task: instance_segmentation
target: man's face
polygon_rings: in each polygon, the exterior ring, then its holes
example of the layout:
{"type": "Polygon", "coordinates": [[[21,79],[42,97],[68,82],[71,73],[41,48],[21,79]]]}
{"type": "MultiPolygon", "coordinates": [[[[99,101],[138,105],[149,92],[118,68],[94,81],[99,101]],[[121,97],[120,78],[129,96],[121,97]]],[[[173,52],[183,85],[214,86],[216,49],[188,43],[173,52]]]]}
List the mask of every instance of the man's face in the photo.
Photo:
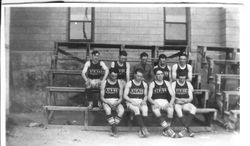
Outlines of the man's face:
{"type": "Polygon", "coordinates": [[[164,76],[163,71],[160,70],[156,72],[156,80],[161,81],[162,81],[164,76]]]}
{"type": "Polygon", "coordinates": [[[117,78],[118,74],[113,72],[111,73],[110,74],[110,80],[115,81],[117,78]]]}
{"type": "Polygon", "coordinates": [[[160,58],[159,62],[161,66],[162,65],[165,65],[166,61],[166,58],[160,58]]]}
{"type": "Polygon", "coordinates": [[[92,57],[93,61],[98,62],[99,60],[99,55],[101,54],[97,53],[95,54],[93,54],[92,57]]]}
{"type": "Polygon", "coordinates": [[[119,60],[121,63],[125,63],[127,60],[127,56],[121,56],[120,55],[119,60]]]}
{"type": "Polygon", "coordinates": [[[146,64],[148,57],[147,56],[143,56],[141,59],[141,63],[143,64],[146,64]]]}
{"type": "Polygon", "coordinates": [[[179,76],[179,81],[180,83],[184,83],[186,80],[186,76],[179,76]]]}
{"type": "Polygon", "coordinates": [[[185,65],[187,63],[187,59],[186,56],[180,56],[179,60],[181,65],[185,65]]]}
{"type": "Polygon", "coordinates": [[[139,82],[143,80],[143,74],[141,72],[137,72],[135,75],[135,79],[138,83],[139,82]]]}

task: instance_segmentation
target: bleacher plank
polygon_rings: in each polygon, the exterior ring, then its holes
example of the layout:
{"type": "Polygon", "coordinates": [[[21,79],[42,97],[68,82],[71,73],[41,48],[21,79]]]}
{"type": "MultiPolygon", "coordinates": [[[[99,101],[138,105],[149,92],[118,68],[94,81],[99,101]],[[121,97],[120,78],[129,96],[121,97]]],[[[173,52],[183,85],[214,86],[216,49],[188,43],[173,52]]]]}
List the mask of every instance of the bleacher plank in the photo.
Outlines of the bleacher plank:
{"type": "Polygon", "coordinates": [[[85,92],[86,89],[83,87],[61,87],[47,86],[49,87],[45,87],[51,92],[85,92]]]}
{"type": "Polygon", "coordinates": [[[74,106],[53,106],[47,105],[49,106],[44,106],[45,109],[51,111],[84,111],[88,110],[88,107],[84,107],[74,106]]]}

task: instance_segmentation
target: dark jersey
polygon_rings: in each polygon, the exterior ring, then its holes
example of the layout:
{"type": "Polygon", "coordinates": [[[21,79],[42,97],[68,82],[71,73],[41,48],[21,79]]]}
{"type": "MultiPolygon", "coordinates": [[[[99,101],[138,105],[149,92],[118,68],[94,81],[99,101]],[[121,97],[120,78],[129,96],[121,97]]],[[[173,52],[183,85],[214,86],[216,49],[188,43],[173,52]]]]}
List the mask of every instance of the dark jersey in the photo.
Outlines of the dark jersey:
{"type": "Polygon", "coordinates": [[[169,69],[167,65],[163,68],[159,65],[158,65],[154,68],[159,68],[163,70],[164,74],[164,78],[162,79],[169,81],[170,81],[170,73],[169,69]]]}
{"type": "Polygon", "coordinates": [[[115,84],[113,84],[113,85],[108,82],[108,80],[106,80],[105,93],[104,98],[119,98],[119,91],[120,89],[118,81],[117,80],[115,84]]]}
{"type": "Polygon", "coordinates": [[[189,94],[188,93],[189,89],[186,80],[183,86],[179,85],[177,81],[176,80],[175,94],[177,98],[189,98],[189,94]]]}
{"type": "Polygon", "coordinates": [[[168,90],[168,88],[165,82],[165,80],[162,85],[158,85],[154,80],[155,87],[154,85],[152,98],[153,100],[156,99],[167,99],[169,101],[171,100],[171,96],[168,90]]]}
{"type": "Polygon", "coordinates": [[[119,79],[126,80],[126,69],[127,67],[125,62],[122,66],[119,65],[117,61],[115,61],[114,64],[114,68],[117,68],[119,72],[118,75],[117,79],[118,78],[119,79]]]}
{"type": "Polygon", "coordinates": [[[177,70],[176,71],[177,77],[178,79],[179,75],[181,72],[185,74],[187,79],[188,79],[188,69],[187,64],[184,69],[181,69],[179,65],[177,65],[177,70]]]}
{"type": "Polygon", "coordinates": [[[141,84],[139,86],[135,85],[133,81],[131,81],[131,85],[132,84],[130,88],[128,96],[131,98],[143,99],[144,97],[144,86],[142,81],[141,84]]]}
{"type": "Polygon", "coordinates": [[[97,64],[93,64],[92,59],[90,62],[90,65],[87,72],[87,76],[91,79],[100,79],[103,74],[103,70],[101,65],[100,64],[100,60],[97,64]]]}

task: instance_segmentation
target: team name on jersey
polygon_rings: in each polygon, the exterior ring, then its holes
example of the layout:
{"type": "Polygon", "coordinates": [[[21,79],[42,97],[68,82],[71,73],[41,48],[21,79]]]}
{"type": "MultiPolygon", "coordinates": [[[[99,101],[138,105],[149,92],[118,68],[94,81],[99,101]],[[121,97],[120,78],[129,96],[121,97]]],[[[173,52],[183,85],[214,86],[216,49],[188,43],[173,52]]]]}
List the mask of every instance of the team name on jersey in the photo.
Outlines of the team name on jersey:
{"type": "Polygon", "coordinates": [[[181,94],[182,95],[183,93],[183,95],[188,93],[188,89],[184,88],[179,88],[181,89],[176,88],[176,93],[180,95],[181,94]]]}
{"type": "Polygon", "coordinates": [[[167,88],[156,88],[152,91],[155,93],[163,93],[167,92],[167,88]]]}
{"type": "Polygon", "coordinates": [[[132,88],[134,89],[130,89],[130,94],[132,94],[139,95],[144,94],[144,89],[136,88],[132,88]]]}
{"type": "Polygon", "coordinates": [[[89,69],[89,73],[92,74],[99,74],[103,72],[103,70],[99,69],[89,69]]]}
{"type": "Polygon", "coordinates": [[[118,89],[119,88],[106,88],[106,91],[104,91],[108,94],[114,94],[119,92],[118,89]]]}
{"type": "Polygon", "coordinates": [[[122,73],[126,72],[126,70],[121,68],[117,70],[120,72],[118,73],[122,73]]]}

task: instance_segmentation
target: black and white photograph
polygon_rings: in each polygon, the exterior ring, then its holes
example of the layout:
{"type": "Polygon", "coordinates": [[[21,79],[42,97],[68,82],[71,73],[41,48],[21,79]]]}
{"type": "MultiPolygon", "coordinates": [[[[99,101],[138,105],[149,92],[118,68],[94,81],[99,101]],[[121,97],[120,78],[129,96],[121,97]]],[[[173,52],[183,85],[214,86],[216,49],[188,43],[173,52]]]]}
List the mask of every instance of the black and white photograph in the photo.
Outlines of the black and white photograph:
{"type": "Polygon", "coordinates": [[[137,2],[93,1],[73,2],[69,1],[47,2],[14,2],[6,0],[2,5],[1,31],[1,145],[14,146],[136,146],[166,145],[171,146],[236,146],[240,145],[241,122],[240,113],[240,72],[241,38],[241,16],[244,3],[234,2],[186,3],[155,1],[137,2]]]}

